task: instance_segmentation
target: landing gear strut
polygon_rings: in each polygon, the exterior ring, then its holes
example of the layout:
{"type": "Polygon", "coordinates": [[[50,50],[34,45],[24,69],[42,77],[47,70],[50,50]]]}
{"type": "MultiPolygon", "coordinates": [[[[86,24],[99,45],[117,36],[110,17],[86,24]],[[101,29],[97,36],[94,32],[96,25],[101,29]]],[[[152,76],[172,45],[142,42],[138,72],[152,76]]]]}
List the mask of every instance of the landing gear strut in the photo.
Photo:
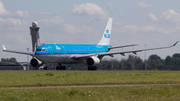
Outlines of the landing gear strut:
{"type": "Polygon", "coordinates": [[[56,70],[66,70],[66,66],[62,66],[60,63],[57,67],[56,65],[56,70]]]}
{"type": "Polygon", "coordinates": [[[45,62],[44,70],[48,70],[47,62],[46,64],[45,62]]]}
{"type": "Polygon", "coordinates": [[[48,66],[46,66],[45,65],[44,70],[48,70],[48,66]]]}
{"type": "Polygon", "coordinates": [[[97,67],[96,66],[90,67],[92,66],[88,66],[88,70],[95,71],[93,70],[97,70],[97,67]]]}

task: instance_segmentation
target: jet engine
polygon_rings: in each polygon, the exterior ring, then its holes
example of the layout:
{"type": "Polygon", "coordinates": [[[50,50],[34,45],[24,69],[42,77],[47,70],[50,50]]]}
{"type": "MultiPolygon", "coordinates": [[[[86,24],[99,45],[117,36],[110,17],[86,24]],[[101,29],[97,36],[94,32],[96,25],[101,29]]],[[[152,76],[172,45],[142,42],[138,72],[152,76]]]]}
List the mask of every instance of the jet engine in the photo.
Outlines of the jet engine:
{"type": "Polygon", "coordinates": [[[99,58],[98,58],[94,56],[87,58],[86,62],[88,66],[92,66],[91,67],[98,65],[100,62],[99,58]]]}
{"type": "Polygon", "coordinates": [[[37,59],[33,58],[32,60],[31,58],[30,64],[34,67],[41,66],[43,63],[37,59]]]}

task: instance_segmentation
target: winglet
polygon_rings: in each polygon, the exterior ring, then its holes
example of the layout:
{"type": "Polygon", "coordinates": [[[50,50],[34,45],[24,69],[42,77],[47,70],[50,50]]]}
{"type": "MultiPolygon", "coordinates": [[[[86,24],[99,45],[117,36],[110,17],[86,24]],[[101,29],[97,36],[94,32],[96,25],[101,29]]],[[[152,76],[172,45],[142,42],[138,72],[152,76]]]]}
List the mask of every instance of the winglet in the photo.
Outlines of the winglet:
{"type": "Polygon", "coordinates": [[[170,46],[172,47],[176,45],[179,41],[177,41],[174,45],[170,46]]]}
{"type": "Polygon", "coordinates": [[[3,50],[6,50],[6,48],[3,44],[3,50]]]}

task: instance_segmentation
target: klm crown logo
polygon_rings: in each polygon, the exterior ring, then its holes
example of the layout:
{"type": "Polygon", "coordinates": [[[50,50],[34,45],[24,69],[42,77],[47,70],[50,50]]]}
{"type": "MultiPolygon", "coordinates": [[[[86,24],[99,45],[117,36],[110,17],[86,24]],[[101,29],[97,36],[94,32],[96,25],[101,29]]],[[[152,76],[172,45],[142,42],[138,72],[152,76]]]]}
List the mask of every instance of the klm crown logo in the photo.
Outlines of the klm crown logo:
{"type": "Polygon", "coordinates": [[[106,33],[109,33],[109,30],[107,28],[106,33]]]}
{"type": "Polygon", "coordinates": [[[110,38],[110,34],[108,34],[109,32],[108,28],[106,31],[107,34],[104,34],[105,39],[106,38],[110,38]]]}

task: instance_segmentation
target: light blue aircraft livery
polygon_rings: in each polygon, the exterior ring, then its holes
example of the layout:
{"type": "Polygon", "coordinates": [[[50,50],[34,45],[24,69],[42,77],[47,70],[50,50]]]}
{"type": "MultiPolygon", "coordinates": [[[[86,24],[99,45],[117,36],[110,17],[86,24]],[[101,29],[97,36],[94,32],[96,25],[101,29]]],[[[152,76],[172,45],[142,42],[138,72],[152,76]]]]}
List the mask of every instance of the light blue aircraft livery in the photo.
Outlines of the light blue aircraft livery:
{"type": "MultiPolygon", "coordinates": [[[[110,45],[111,32],[112,24],[112,18],[109,18],[108,22],[105,29],[101,39],[98,44],[46,44],[41,46],[37,48],[35,52],[25,52],[17,51],[7,50],[3,44],[3,51],[8,52],[16,53],[20,54],[31,55],[33,58],[30,62],[32,66],[37,67],[42,65],[47,62],[48,63],[56,63],[60,64],[55,68],[58,70],[65,70],[66,68],[67,67],[60,65],[63,64],[73,64],[86,63],[88,67],[88,70],[95,70],[97,69],[97,65],[100,63],[100,59],[101,59],[105,56],[112,56],[116,54],[120,54],[124,56],[126,52],[127,53],[132,53],[136,54],[138,52],[152,50],[161,49],[170,48],[176,45],[178,42],[171,46],[154,48],[144,49],[135,50],[123,51],[111,52],[110,50],[117,48],[127,47],[131,46],[135,46],[138,44],[127,45],[123,46],[113,47],[110,45]]],[[[45,66],[44,69],[47,69],[47,66],[45,66]]]]}

